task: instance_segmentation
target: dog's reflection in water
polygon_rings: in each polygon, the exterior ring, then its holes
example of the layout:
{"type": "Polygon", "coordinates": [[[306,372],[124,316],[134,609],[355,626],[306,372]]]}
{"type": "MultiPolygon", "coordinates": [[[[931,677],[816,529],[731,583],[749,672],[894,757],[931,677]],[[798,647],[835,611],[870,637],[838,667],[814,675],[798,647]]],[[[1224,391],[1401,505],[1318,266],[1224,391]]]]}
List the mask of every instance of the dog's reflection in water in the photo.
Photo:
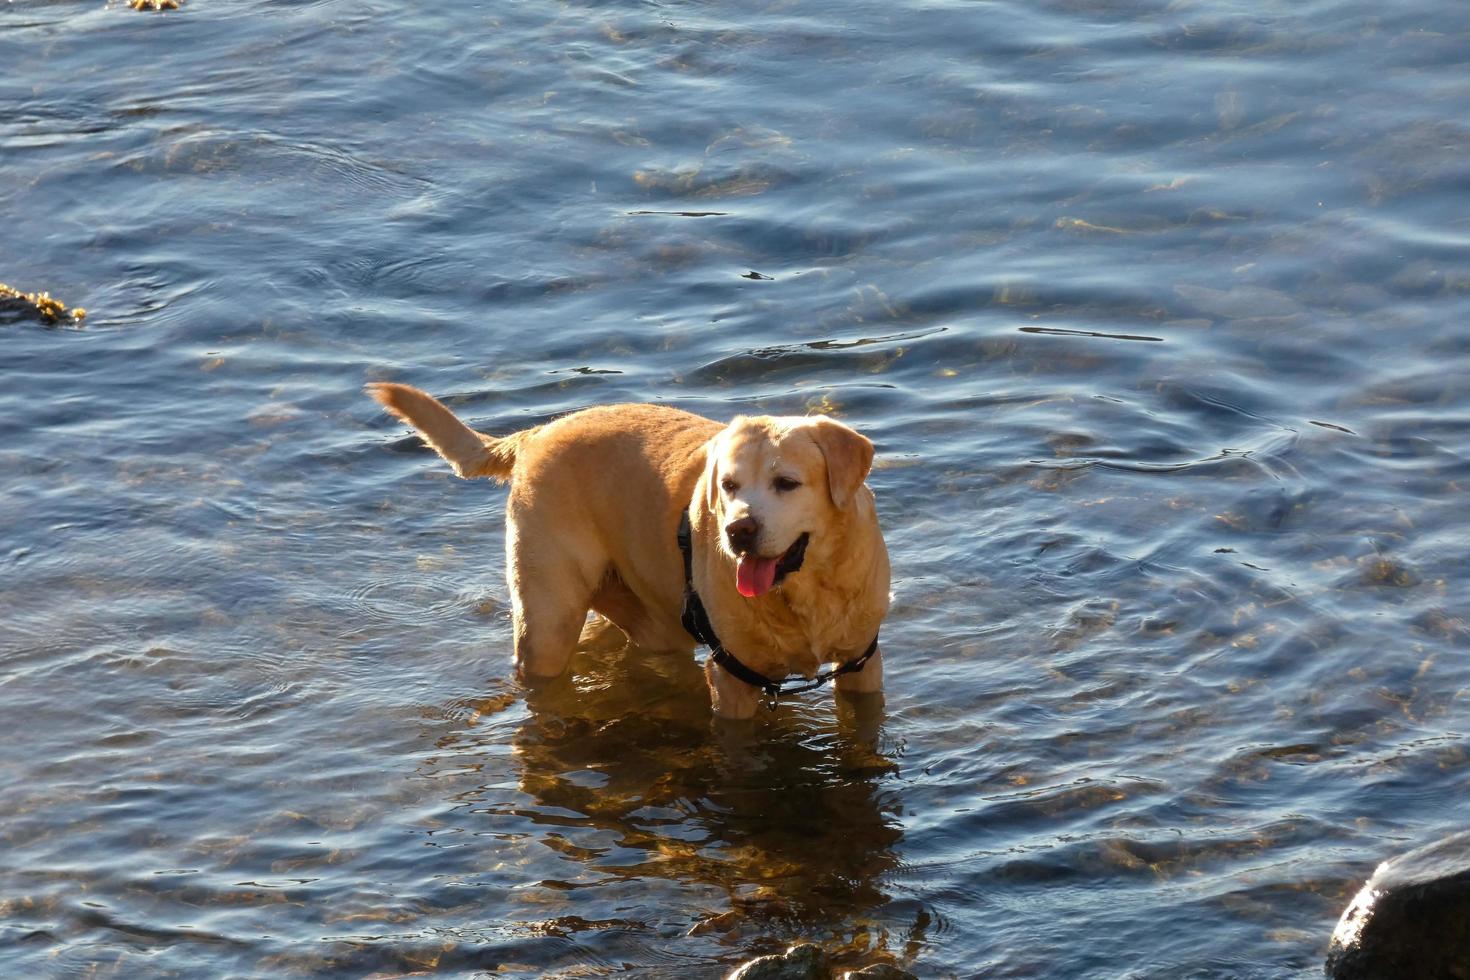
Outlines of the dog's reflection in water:
{"type": "MultiPolygon", "coordinates": [[[[616,636],[584,643],[573,673],[526,694],[530,709],[510,737],[514,757],[510,773],[519,792],[493,791],[468,813],[487,822],[467,832],[505,831],[507,817],[557,855],[551,867],[527,867],[530,876],[578,880],[563,894],[560,909],[594,921],[592,911],[627,906],[597,896],[599,889],[634,882],[646,895],[659,880],[677,887],[682,898],[658,913],[667,920],[644,924],[664,935],[693,933],[747,946],[764,935],[868,936],[875,918],[891,919],[883,877],[896,866],[900,831],[896,762],[878,750],[882,696],[827,698],[788,701],[743,723],[711,719],[703,671],[697,661],[623,646],[616,636]]],[[[643,904],[645,912],[665,903],[643,904]]],[[[912,910],[896,913],[912,921],[912,910]]]]}

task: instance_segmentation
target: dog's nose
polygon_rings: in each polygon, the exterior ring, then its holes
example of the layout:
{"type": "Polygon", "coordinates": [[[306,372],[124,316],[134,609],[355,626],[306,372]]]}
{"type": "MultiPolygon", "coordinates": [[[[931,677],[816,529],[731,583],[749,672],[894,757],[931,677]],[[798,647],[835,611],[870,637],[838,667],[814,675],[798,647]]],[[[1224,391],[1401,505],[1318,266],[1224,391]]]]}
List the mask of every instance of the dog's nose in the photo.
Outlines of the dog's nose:
{"type": "Polygon", "coordinates": [[[736,553],[743,553],[752,550],[759,532],[759,525],[753,517],[748,516],[726,524],[725,531],[731,547],[736,553]]]}

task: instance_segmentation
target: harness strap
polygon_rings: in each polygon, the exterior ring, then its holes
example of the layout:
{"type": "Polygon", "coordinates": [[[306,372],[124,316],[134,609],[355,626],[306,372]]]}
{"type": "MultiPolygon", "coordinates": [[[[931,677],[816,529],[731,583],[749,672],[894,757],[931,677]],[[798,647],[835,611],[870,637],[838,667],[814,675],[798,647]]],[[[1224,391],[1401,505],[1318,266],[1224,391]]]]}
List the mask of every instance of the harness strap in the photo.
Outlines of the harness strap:
{"type": "Polygon", "coordinates": [[[821,671],[810,681],[787,686],[794,678],[772,679],[745,665],[726,649],[718,639],[703,603],[694,587],[692,576],[692,529],[686,513],[682,516],[677,537],[683,560],[685,576],[684,599],[681,622],[686,631],[700,643],[710,648],[712,661],[737,679],[760,690],[769,698],[778,699],[784,693],[800,693],[820,687],[840,675],[860,670],[877,651],[879,639],[876,634],[864,653],[829,670],[821,671]]]}

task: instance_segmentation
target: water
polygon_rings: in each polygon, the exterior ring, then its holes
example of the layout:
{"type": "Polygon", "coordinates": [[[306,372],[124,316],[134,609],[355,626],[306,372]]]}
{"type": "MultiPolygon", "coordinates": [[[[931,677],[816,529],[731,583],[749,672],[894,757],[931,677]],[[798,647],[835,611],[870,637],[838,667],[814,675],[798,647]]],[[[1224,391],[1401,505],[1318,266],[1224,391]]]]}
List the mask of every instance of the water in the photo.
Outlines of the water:
{"type": "Polygon", "coordinates": [[[48,326],[12,306],[0,315],[0,602],[0,941],[11,976],[497,975],[707,977],[799,938],[821,941],[844,966],[897,961],[924,977],[1313,977],[1339,909],[1379,859],[1462,827],[1470,777],[1466,595],[1470,345],[1470,7],[1449,0],[1281,2],[523,3],[492,5],[196,0],[161,16],[91,0],[15,0],[0,9],[0,280],[89,309],[81,326],[48,326]],[[874,438],[881,456],[872,477],[896,571],[884,714],[855,714],[821,694],[783,705],[744,736],[712,729],[697,663],[594,643],[567,684],[528,699],[511,680],[500,489],[459,481],[359,391],[379,378],[420,384],[493,433],[613,400],[659,400],[722,418],[749,411],[836,413],[874,438]]]}

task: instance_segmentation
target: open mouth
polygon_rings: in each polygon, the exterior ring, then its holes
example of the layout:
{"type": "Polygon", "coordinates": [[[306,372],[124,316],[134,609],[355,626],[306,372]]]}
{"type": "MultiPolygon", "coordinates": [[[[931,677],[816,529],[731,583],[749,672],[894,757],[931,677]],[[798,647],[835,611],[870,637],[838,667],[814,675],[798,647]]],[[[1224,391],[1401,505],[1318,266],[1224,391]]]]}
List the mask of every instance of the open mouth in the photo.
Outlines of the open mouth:
{"type": "Polygon", "coordinates": [[[749,598],[762,595],[774,588],[783,578],[801,568],[809,539],[809,533],[804,533],[779,557],[768,558],[749,553],[740,556],[737,565],[737,589],[741,595],[749,598]]]}

